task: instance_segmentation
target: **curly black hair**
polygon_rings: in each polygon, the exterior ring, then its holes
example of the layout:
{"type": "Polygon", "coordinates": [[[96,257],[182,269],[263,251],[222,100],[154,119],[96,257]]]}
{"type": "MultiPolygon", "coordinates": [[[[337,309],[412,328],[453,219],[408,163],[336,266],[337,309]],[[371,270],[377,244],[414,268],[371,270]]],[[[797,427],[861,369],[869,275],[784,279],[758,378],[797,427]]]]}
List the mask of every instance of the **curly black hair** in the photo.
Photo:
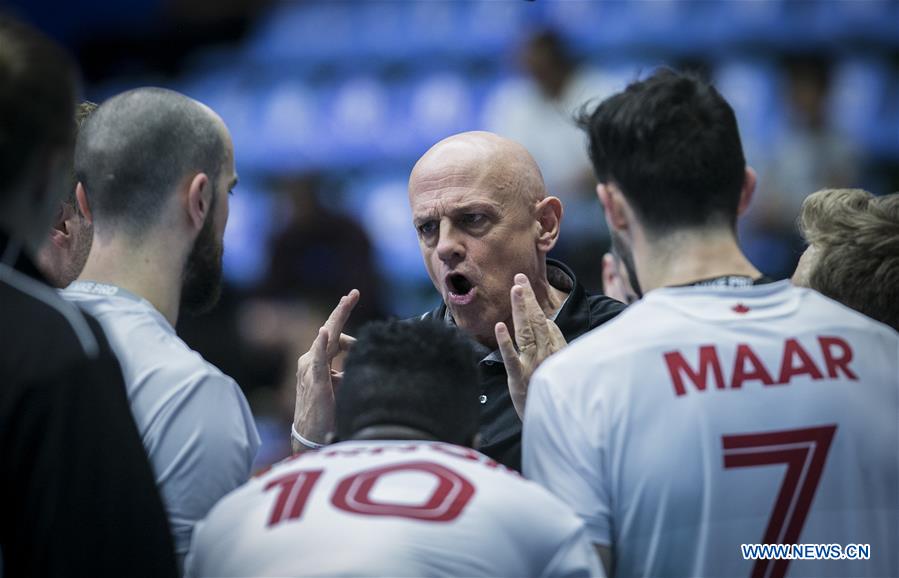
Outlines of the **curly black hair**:
{"type": "Polygon", "coordinates": [[[454,327],[432,321],[395,321],[373,322],[363,328],[346,360],[344,378],[336,394],[336,417],[338,438],[345,441],[364,428],[377,425],[402,425],[429,433],[438,440],[463,445],[471,443],[478,429],[480,407],[478,401],[478,369],[476,355],[470,339],[454,327]]]}

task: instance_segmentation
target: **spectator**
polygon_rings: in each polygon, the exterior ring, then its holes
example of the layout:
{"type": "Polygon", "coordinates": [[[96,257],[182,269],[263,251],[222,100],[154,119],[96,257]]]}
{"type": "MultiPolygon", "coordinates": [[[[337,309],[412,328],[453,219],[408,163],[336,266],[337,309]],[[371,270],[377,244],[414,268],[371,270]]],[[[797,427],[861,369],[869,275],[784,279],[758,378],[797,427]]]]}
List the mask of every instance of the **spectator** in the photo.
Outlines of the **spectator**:
{"type": "Polygon", "coordinates": [[[533,155],[544,177],[548,193],[561,199],[568,213],[565,236],[560,237],[553,255],[565,262],[580,275],[582,284],[589,290],[599,290],[601,281],[592,256],[606,251],[609,241],[607,229],[595,227],[597,222],[602,223],[600,211],[592,199],[592,193],[595,183],[584,147],[583,136],[574,122],[574,115],[585,101],[604,97],[610,93],[609,81],[593,69],[580,65],[572,55],[563,37],[554,30],[544,30],[531,35],[521,49],[517,60],[528,77],[503,83],[488,97],[484,114],[484,125],[491,131],[520,143],[533,155]]]}
{"type": "Polygon", "coordinates": [[[588,197],[593,185],[589,159],[583,150],[583,138],[574,121],[574,114],[586,100],[600,96],[607,90],[603,81],[596,73],[580,67],[571,55],[562,37],[553,30],[545,30],[532,35],[522,48],[519,58],[520,65],[528,75],[527,81],[514,83],[503,87],[488,103],[484,118],[489,130],[520,143],[533,155],[544,176],[549,194],[559,196],[566,204],[588,197]]]}
{"type": "Polygon", "coordinates": [[[784,60],[783,67],[786,77],[785,101],[788,105],[787,116],[783,131],[770,146],[770,157],[764,169],[762,184],[756,203],[747,214],[743,234],[750,255],[777,279],[788,277],[794,269],[801,242],[796,233],[794,220],[804,199],[812,190],[849,186],[858,180],[859,172],[858,154],[843,135],[838,134],[828,121],[827,109],[831,83],[831,67],[829,62],[819,57],[795,56],[784,60]]]}
{"type": "Polygon", "coordinates": [[[325,206],[320,200],[321,188],[320,179],[312,174],[304,177],[282,180],[277,189],[284,193],[290,220],[271,242],[271,260],[268,277],[263,284],[263,293],[272,298],[291,302],[302,301],[327,312],[331,304],[355,286],[368,297],[356,312],[358,323],[384,316],[380,306],[378,275],[374,265],[371,244],[365,231],[356,221],[325,206]]]}

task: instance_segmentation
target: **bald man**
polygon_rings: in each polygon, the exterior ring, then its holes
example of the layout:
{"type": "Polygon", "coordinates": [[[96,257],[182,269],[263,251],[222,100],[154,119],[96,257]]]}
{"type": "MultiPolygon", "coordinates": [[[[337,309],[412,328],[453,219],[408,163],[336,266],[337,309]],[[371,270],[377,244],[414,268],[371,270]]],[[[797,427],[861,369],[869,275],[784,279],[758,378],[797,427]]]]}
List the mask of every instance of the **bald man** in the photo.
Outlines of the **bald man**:
{"type": "Polygon", "coordinates": [[[229,195],[237,181],[231,137],[223,121],[210,108],[175,91],[145,87],[123,93],[105,101],[83,125],[77,139],[75,165],[77,180],[76,194],[83,216],[93,223],[94,239],[81,277],[61,293],[88,311],[100,321],[122,366],[130,404],[165,503],[180,563],[188,549],[193,527],[221,497],[247,481],[260,441],[245,397],[236,382],[189,348],[177,335],[174,328],[181,312],[200,313],[213,305],[218,296],[222,272],[223,236],[229,213],[229,195]]]}
{"type": "MultiPolygon", "coordinates": [[[[455,135],[435,144],[415,165],[409,179],[409,199],[422,256],[432,282],[443,299],[443,304],[420,317],[457,325],[477,343],[481,369],[480,400],[481,406],[480,451],[509,467],[521,470],[521,415],[524,408],[529,378],[541,361],[573,339],[614,317],[624,305],[605,296],[588,295],[567,266],[546,256],[558,240],[563,210],[560,199],[547,195],[540,170],[527,150],[517,143],[487,132],[472,132],[455,135]]],[[[308,352],[298,362],[297,404],[292,435],[295,449],[320,447],[333,429],[333,388],[342,376],[330,368],[333,357],[351,347],[354,339],[340,332],[361,295],[354,290],[340,301],[308,352]]]]}

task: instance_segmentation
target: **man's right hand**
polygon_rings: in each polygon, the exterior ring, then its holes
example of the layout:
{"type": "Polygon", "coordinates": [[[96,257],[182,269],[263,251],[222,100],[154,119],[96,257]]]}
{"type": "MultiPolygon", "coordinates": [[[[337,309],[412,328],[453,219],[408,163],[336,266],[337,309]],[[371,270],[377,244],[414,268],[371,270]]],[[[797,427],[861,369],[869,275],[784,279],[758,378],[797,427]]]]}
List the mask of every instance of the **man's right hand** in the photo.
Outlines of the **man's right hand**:
{"type": "MultiPolygon", "coordinates": [[[[337,355],[350,349],[356,339],[342,333],[344,327],[353,309],[358,302],[360,295],[359,290],[354,289],[342,298],[320,330],[309,351],[302,355],[298,361],[294,428],[304,439],[317,444],[324,444],[328,436],[335,428],[335,393],[343,374],[332,369],[332,362],[337,355]]],[[[295,453],[310,449],[292,438],[292,445],[295,453]]]]}

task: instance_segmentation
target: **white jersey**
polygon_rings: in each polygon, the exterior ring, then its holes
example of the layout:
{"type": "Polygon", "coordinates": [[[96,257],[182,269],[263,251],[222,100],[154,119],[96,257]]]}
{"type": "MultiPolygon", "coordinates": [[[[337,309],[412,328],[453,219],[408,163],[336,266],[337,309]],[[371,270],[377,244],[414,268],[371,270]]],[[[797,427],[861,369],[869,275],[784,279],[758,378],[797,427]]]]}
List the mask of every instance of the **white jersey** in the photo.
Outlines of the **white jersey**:
{"type": "Polygon", "coordinates": [[[265,576],[576,576],[603,575],[598,558],[587,539],[583,524],[569,507],[543,489],[472,449],[436,442],[408,441],[349,441],[287,459],[223,499],[197,527],[185,569],[188,577],[265,576]]]}
{"type": "Polygon", "coordinates": [[[186,554],[194,524],[204,517],[220,498],[247,480],[260,442],[253,418],[244,395],[235,381],[206,361],[179,338],[170,324],[149,302],[123,289],[111,285],[79,281],[60,292],[65,298],[76,303],[94,316],[101,324],[121,366],[132,412],[153,469],[168,515],[179,560],[186,554]]]}
{"type": "Polygon", "coordinates": [[[796,288],[785,282],[742,288],[666,288],[653,291],[609,323],[579,339],[544,364],[532,378],[524,419],[523,471],[570,504],[586,522],[591,541],[613,549],[617,573],[628,576],[899,576],[899,333],[810,290],[796,288]],[[744,560],[741,544],[870,544],[870,560],[797,560],[777,562],[744,560]]]}

